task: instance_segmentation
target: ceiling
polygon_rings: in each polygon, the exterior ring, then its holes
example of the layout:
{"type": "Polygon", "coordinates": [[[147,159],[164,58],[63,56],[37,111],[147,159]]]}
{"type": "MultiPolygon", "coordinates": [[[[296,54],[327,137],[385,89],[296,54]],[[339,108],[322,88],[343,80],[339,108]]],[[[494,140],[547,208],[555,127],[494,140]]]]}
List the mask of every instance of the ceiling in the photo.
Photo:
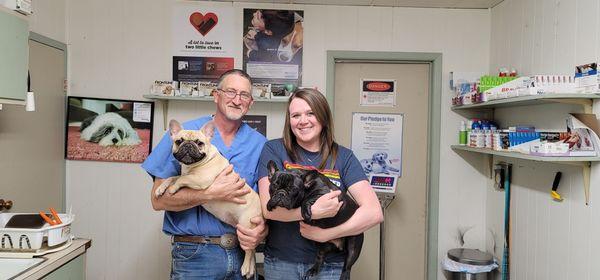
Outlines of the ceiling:
{"type": "Polygon", "coordinates": [[[262,3],[293,4],[324,5],[357,6],[404,7],[435,8],[456,8],[479,9],[492,8],[504,0],[237,0],[233,1],[221,0],[214,0],[212,1],[225,2],[239,2],[262,3]]]}

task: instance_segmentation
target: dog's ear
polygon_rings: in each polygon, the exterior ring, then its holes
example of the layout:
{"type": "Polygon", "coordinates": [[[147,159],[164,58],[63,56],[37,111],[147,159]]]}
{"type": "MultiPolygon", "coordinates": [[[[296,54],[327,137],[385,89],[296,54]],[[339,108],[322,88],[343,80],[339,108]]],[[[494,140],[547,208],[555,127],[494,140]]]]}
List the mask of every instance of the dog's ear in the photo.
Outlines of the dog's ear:
{"type": "Polygon", "coordinates": [[[210,139],[213,137],[214,133],[214,122],[212,121],[210,121],[203,125],[203,126],[200,130],[206,137],[210,139]]]}
{"type": "Polygon", "coordinates": [[[268,177],[271,182],[271,180],[275,172],[278,171],[277,165],[276,165],[274,161],[270,160],[267,165],[269,173],[268,172],[268,177]]]}
{"type": "Polygon", "coordinates": [[[174,119],[172,119],[169,123],[169,127],[170,135],[172,136],[176,135],[180,130],[181,132],[182,128],[179,122],[174,119]]]}

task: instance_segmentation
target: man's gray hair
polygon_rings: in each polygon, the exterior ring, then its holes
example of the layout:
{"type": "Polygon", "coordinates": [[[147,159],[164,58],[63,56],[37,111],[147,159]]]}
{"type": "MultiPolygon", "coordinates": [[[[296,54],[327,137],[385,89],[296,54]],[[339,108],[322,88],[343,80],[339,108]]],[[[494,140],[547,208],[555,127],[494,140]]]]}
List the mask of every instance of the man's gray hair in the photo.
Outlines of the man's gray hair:
{"type": "Polygon", "coordinates": [[[222,84],[224,79],[228,76],[233,75],[237,75],[242,77],[248,80],[252,87],[252,80],[250,76],[244,71],[239,69],[231,69],[221,75],[218,81],[217,89],[222,89],[222,84]]]}

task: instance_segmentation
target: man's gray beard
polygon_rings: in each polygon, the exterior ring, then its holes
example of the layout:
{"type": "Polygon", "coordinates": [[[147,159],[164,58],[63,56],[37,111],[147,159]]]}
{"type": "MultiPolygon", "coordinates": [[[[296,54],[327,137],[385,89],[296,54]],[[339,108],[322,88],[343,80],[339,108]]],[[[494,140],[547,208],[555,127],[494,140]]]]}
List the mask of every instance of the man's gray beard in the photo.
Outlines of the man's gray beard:
{"type": "Polygon", "coordinates": [[[243,114],[241,113],[233,113],[226,110],[225,114],[226,118],[232,121],[236,121],[240,120],[243,116],[243,114]]]}

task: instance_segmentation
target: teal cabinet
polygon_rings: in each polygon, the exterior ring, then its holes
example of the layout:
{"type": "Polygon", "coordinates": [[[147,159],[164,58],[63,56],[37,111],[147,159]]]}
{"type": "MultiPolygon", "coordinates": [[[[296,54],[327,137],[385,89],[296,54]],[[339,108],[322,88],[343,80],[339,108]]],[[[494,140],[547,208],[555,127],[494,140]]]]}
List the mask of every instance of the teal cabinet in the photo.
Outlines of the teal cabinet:
{"type": "Polygon", "coordinates": [[[28,56],[29,52],[28,41],[29,33],[27,20],[22,17],[0,8],[0,99],[5,99],[13,101],[24,101],[26,97],[27,89],[28,56]]]}

